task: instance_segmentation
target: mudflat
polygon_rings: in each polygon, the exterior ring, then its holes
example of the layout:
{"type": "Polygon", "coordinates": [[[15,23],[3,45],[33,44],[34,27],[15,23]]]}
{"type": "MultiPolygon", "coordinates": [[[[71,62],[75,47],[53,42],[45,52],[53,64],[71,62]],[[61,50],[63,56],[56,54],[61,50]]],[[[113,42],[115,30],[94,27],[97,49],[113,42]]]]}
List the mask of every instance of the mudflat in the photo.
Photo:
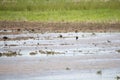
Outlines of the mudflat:
{"type": "Polygon", "coordinates": [[[16,22],[0,21],[0,79],[5,80],[27,80],[25,79],[34,80],[63,80],[61,79],[70,80],[118,80],[118,79],[120,75],[120,35],[119,31],[120,31],[119,23],[108,23],[104,24],[98,23],[77,23],[61,22],[55,23],[51,22],[47,23],[35,22],[16,22]]]}

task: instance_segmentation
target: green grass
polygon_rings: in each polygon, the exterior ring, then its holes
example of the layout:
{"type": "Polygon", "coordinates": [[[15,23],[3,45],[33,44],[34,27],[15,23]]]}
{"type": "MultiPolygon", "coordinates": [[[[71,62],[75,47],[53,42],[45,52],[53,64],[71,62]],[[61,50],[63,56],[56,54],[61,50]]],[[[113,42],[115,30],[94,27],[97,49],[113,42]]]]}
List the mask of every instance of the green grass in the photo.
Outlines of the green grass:
{"type": "Polygon", "coordinates": [[[71,22],[71,21],[75,22],[79,22],[83,21],[83,22],[85,21],[90,22],[88,21],[93,22],[107,22],[120,21],[120,10],[118,9],[114,10],[108,9],[100,9],[96,10],[96,9],[94,10],[78,10],[62,11],[64,10],[60,11],[34,11],[36,12],[32,11],[0,11],[0,20],[16,21],[42,21],[40,22],[45,21],[45,22],[50,21],[56,22],[59,21],[66,21],[71,22]]]}
{"type": "Polygon", "coordinates": [[[79,2],[75,2],[75,0],[0,0],[0,20],[17,21],[44,21],[42,22],[47,21],[45,22],[51,21],[55,22],[60,21],[67,21],[72,22],[70,21],[77,22],[75,21],[79,22],[83,21],[92,22],[113,22],[120,21],[120,0],[110,0],[106,2],[103,0],[88,0],[90,1],[80,0],[79,2]]]}
{"type": "Polygon", "coordinates": [[[120,0],[110,0],[106,2],[105,0],[87,0],[89,1],[83,0],[0,0],[0,10],[6,11],[4,10],[17,11],[46,11],[46,10],[50,11],[53,10],[51,11],[56,10],[78,10],[85,9],[83,10],[88,9],[107,9],[105,8],[110,9],[120,9],[120,0]]]}

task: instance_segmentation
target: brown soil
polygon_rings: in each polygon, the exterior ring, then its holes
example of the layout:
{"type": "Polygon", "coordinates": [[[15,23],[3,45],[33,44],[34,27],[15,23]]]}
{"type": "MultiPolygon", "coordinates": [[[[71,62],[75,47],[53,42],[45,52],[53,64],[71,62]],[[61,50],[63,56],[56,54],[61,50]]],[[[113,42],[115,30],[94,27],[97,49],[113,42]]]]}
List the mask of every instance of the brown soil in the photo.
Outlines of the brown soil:
{"type": "Polygon", "coordinates": [[[0,21],[0,29],[3,30],[11,30],[15,31],[16,29],[16,32],[25,31],[23,30],[34,32],[42,32],[40,33],[49,32],[73,32],[77,30],[79,32],[119,32],[120,30],[120,23],[90,23],[80,22],[82,23],[78,22],[27,22],[25,21],[21,22],[5,21],[0,21]]]}

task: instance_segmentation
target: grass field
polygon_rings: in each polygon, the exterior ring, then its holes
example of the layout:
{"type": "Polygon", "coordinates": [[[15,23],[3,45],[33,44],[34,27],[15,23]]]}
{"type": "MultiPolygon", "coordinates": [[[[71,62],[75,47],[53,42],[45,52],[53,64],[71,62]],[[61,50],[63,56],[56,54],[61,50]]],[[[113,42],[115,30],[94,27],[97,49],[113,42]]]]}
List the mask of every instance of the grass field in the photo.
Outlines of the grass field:
{"type": "Polygon", "coordinates": [[[17,21],[42,21],[49,22],[47,21],[54,22],[61,21],[65,21],[72,22],[70,21],[77,22],[82,22],[80,21],[87,22],[119,22],[120,20],[120,0],[0,0],[0,20],[17,21]]]}

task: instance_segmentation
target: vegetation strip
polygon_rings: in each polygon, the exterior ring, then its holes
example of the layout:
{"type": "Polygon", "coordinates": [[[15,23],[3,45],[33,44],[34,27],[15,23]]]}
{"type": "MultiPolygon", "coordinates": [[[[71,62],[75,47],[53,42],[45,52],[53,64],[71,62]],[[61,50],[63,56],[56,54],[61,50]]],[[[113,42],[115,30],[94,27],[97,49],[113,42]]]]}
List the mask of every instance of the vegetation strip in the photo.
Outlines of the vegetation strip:
{"type": "Polygon", "coordinates": [[[50,22],[67,22],[65,21],[72,22],[107,22],[119,22],[120,20],[120,0],[0,0],[0,20],[15,21],[33,21],[50,22]]]}

